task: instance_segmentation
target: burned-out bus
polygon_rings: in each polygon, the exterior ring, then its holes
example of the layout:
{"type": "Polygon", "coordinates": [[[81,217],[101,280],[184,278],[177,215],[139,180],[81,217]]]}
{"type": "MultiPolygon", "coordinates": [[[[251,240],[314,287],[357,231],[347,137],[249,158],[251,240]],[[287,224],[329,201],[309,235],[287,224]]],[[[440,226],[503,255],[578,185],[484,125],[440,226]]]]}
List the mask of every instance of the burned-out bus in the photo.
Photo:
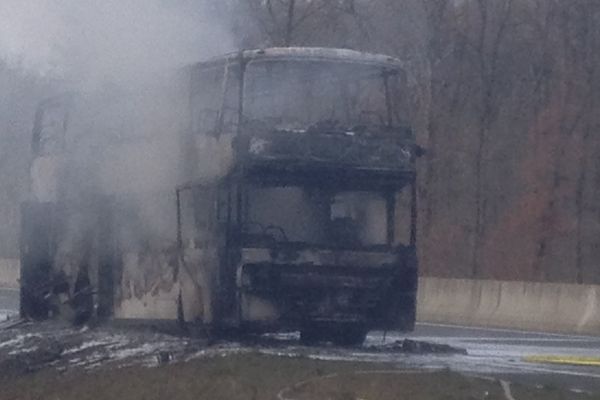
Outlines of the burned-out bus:
{"type": "Polygon", "coordinates": [[[69,130],[76,138],[90,123],[69,124],[69,120],[86,120],[71,100],[45,103],[36,116],[33,171],[42,164],[60,163],[56,187],[46,202],[34,197],[23,206],[22,265],[23,314],[64,314],[68,304],[77,319],[99,316],[115,320],[157,321],[196,324],[218,331],[230,329],[255,332],[297,330],[305,343],[328,341],[343,345],[360,344],[369,330],[411,330],[414,326],[417,283],[416,231],[416,160],[420,151],[406,119],[406,78],[400,60],[348,50],[316,48],[274,48],[241,52],[189,66],[157,90],[138,95],[144,102],[161,97],[151,108],[124,114],[135,122],[118,124],[119,129],[101,129],[100,140],[92,140],[101,160],[85,168],[93,177],[74,181],[60,178],[73,168],[72,157],[42,155],[40,143],[45,125],[52,126],[58,148],[69,149],[69,130]],[[152,235],[151,216],[168,221],[162,235],[152,235]],[[82,180],[107,183],[73,196],[82,180]],[[133,186],[158,174],[164,177],[157,184],[133,186]],[[107,152],[103,134],[119,131],[107,152]],[[125,179],[138,164],[149,165],[125,179]],[[128,139],[131,128],[141,133],[128,139]]]}

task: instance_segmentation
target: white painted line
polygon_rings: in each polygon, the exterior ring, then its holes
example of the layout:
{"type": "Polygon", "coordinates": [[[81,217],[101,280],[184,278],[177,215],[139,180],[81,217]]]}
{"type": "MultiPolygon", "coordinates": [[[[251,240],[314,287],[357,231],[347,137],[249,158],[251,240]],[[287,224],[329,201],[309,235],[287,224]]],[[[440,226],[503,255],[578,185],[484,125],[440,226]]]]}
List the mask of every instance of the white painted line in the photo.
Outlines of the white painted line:
{"type": "Polygon", "coordinates": [[[504,393],[506,399],[509,400],[515,400],[515,399],[512,395],[510,384],[509,382],[502,380],[501,379],[500,383],[504,393]]]}

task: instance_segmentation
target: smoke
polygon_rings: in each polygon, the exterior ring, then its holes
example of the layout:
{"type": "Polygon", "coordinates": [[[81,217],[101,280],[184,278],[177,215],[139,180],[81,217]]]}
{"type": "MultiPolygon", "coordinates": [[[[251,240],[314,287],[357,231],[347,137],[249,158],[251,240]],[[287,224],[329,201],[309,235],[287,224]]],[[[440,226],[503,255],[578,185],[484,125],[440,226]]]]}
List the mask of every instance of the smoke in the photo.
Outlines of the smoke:
{"type": "Polygon", "coordinates": [[[217,23],[202,1],[180,0],[1,0],[0,5],[0,59],[13,68],[20,68],[44,76],[63,79],[79,88],[87,88],[108,82],[123,84],[150,78],[156,73],[230,50],[232,46],[232,41],[225,25],[217,23]]]}
{"type": "MultiPolygon", "coordinates": [[[[76,203],[89,193],[140,199],[147,202],[131,212],[141,219],[139,231],[164,231],[164,226],[172,223],[173,203],[156,192],[172,193],[179,163],[177,122],[172,119],[174,105],[153,83],[182,66],[233,50],[233,40],[226,23],[213,13],[208,0],[0,0],[0,109],[11,112],[0,112],[0,137],[3,153],[19,155],[14,159],[27,160],[17,165],[5,157],[0,163],[0,199],[4,199],[0,208],[0,241],[10,236],[11,255],[17,253],[18,219],[19,202],[34,198],[31,181],[54,185],[53,178],[37,173],[31,165],[47,175],[60,170],[59,197],[70,197],[76,203]],[[45,99],[66,92],[75,93],[68,107],[68,118],[63,117],[61,109],[48,111],[41,121],[41,136],[62,135],[53,131],[68,119],[66,138],[66,156],[31,155],[31,135],[36,106],[45,99]],[[8,190],[16,174],[20,182],[17,187],[30,189],[8,190]],[[28,172],[24,164],[33,159],[28,172]],[[60,163],[54,168],[45,168],[53,163],[60,163]]],[[[61,247],[78,247],[69,243],[69,237],[79,237],[101,217],[74,206],[61,247]]]]}

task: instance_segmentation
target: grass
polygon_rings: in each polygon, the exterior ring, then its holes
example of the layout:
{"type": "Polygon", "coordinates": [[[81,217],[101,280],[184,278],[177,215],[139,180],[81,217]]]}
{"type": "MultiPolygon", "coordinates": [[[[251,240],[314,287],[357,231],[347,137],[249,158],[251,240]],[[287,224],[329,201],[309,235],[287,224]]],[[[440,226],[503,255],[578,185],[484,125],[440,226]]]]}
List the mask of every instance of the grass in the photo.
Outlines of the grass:
{"type": "MultiPolygon", "coordinates": [[[[279,392],[288,387],[284,394],[287,399],[308,400],[326,399],[339,400],[390,400],[395,399],[430,400],[505,400],[500,385],[496,382],[467,377],[448,371],[425,372],[421,371],[398,372],[393,366],[351,362],[331,362],[297,358],[278,357],[256,354],[241,354],[198,359],[185,363],[178,363],[155,368],[131,367],[116,369],[100,369],[89,372],[77,371],[62,374],[52,370],[17,377],[12,379],[0,378],[2,389],[0,399],[97,400],[101,399],[152,400],[172,399],[191,400],[251,400],[276,399],[279,392]]],[[[565,393],[556,390],[543,390],[520,388],[517,400],[576,399],[591,399],[583,394],[565,393]]]]}

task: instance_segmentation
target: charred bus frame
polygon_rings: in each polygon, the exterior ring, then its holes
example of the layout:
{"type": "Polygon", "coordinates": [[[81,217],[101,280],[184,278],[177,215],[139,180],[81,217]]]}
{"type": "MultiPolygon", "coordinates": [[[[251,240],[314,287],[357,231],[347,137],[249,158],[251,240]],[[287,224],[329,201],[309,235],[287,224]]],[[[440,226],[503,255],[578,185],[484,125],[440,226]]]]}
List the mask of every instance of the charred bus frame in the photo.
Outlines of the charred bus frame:
{"type": "MultiPolygon", "coordinates": [[[[182,196],[185,191],[206,190],[217,194],[214,205],[217,214],[223,215],[222,226],[223,237],[217,281],[219,296],[215,324],[220,324],[268,329],[300,329],[306,340],[331,339],[335,341],[353,343],[362,341],[367,331],[373,329],[393,329],[410,330],[414,324],[417,280],[416,240],[417,218],[416,173],[415,160],[421,153],[408,127],[395,125],[389,77],[404,74],[400,61],[384,56],[369,55],[347,50],[317,49],[268,49],[243,52],[196,66],[190,72],[191,78],[210,68],[226,68],[224,88],[229,78],[237,80],[237,117],[235,134],[232,140],[233,165],[226,175],[209,183],[188,183],[177,188],[177,241],[181,252],[185,252],[182,230],[182,196]],[[381,135],[363,136],[351,131],[325,127],[299,132],[276,132],[253,127],[245,122],[244,109],[247,66],[255,62],[313,63],[324,68],[329,64],[365,65],[378,70],[383,83],[386,111],[384,131],[381,135]],[[300,187],[306,190],[314,189],[333,193],[346,190],[380,193],[385,200],[386,244],[366,247],[346,243],[324,246],[303,242],[289,242],[280,228],[284,240],[257,244],[245,233],[250,199],[249,188],[256,187],[300,187]],[[279,316],[273,319],[253,320],[244,317],[243,298],[245,293],[257,294],[283,306],[279,316]],[[309,303],[323,300],[323,296],[310,297],[316,287],[320,292],[344,288],[341,292],[356,290],[348,301],[361,301],[363,306],[353,309],[333,306],[322,316],[312,311],[321,306],[309,303]],[[395,236],[396,214],[396,194],[408,186],[410,195],[410,238],[406,245],[397,244],[395,236]],[[266,251],[254,261],[246,254],[259,248],[266,251]],[[355,257],[347,266],[340,262],[355,257]],[[367,269],[360,261],[370,264],[367,269]]],[[[224,109],[220,109],[215,136],[222,134],[224,109]]]]}

